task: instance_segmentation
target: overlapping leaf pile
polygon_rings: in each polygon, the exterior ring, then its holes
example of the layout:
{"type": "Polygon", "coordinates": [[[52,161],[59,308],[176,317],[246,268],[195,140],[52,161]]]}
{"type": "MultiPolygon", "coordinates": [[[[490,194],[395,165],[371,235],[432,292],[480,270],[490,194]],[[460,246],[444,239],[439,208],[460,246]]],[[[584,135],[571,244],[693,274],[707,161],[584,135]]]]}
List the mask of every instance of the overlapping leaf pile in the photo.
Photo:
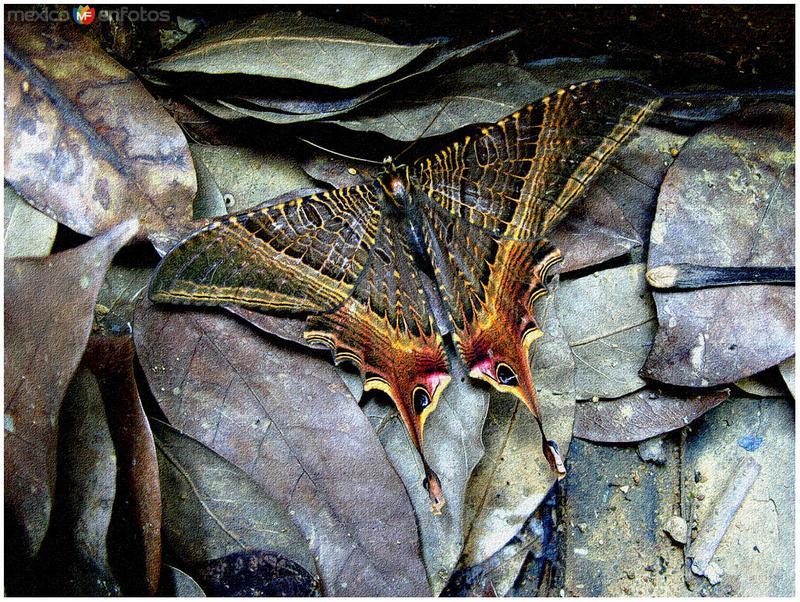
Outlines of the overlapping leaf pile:
{"type": "MultiPolygon", "coordinates": [[[[442,516],[431,515],[417,457],[394,407],[362,394],[356,378],[333,367],[326,355],[304,347],[301,320],[279,319],[236,308],[231,313],[153,306],[143,294],[159,254],[209,217],[245,209],[282,196],[357,182],[375,173],[370,165],[336,158],[297,144],[295,124],[310,123],[349,140],[382,133],[391,153],[405,142],[445,134],[469,124],[494,120],[559,86],[596,77],[646,78],[648,73],[614,70],[604,60],[548,61],[519,66],[474,62],[488,44],[500,44],[514,32],[459,49],[437,41],[403,46],[368,31],[291,14],[274,14],[208,29],[139,75],[158,84],[172,118],[137,77],[72,26],[18,22],[6,28],[5,341],[5,454],[7,585],[8,593],[235,595],[439,595],[454,574],[504,574],[490,588],[501,595],[510,589],[531,547],[531,517],[553,486],[553,475],[533,459],[540,455],[537,427],[519,403],[476,385],[454,369],[453,382],[427,424],[427,456],[442,480],[448,503],[442,516]],[[194,134],[188,115],[211,122],[213,145],[188,143],[175,120],[194,134]],[[260,144],[218,134],[243,121],[259,132],[260,144]],[[32,578],[45,563],[58,566],[52,580],[32,578]],[[65,228],[94,238],[78,245],[65,228]]],[[[652,294],[646,269],[679,262],[719,266],[792,266],[794,231],[793,109],[784,105],[762,103],[691,136],[646,126],[551,237],[566,257],[552,295],[536,302],[544,337],[535,343],[531,359],[545,425],[565,455],[573,435],[595,441],[632,442],[678,428],[725,400],[731,382],[758,395],[775,364],[794,393],[794,287],[767,285],[652,294]]]]}

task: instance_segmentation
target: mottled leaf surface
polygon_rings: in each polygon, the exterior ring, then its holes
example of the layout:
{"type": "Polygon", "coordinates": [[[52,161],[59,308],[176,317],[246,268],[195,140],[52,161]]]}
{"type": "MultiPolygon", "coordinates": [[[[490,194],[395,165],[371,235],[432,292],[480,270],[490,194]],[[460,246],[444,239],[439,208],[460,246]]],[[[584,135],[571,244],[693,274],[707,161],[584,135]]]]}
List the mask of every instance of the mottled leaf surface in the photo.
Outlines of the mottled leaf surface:
{"type": "Polygon", "coordinates": [[[575,414],[575,424],[574,435],[586,440],[609,443],[627,443],[640,441],[666,432],[684,427],[709,410],[723,402],[728,396],[727,390],[717,392],[679,395],[672,392],[646,389],[612,400],[578,402],[575,414]]]}
{"type": "MultiPolygon", "coordinates": [[[[790,266],[794,264],[794,111],[790,106],[766,103],[751,108],[703,130],[688,142],[662,184],[652,233],[648,268],[681,263],[715,266],[790,266]]],[[[775,365],[794,353],[794,286],[747,285],[671,293],[654,293],[659,319],[658,333],[642,374],[667,383],[686,386],[708,386],[735,381],[775,365]]]]}
{"type": "Polygon", "coordinates": [[[76,231],[89,236],[99,234],[128,218],[139,217],[144,234],[163,232],[191,217],[191,200],[196,190],[196,178],[187,144],[179,127],[130,71],[126,70],[71,24],[14,21],[7,27],[4,50],[5,85],[5,179],[38,209],[76,231]]]}
{"type": "Polygon", "coordinates": [[[164,423],[153,419],[152,426],[156,441],[164,507],[164,531],[171,549],[182,562],[198,571],[212,560],[251,550],[269,550],[298,564],[313,578],[316,574],[315,562],[303,536],[281,504],[270,498],[256,482],[244,472],[199,442],[164,423]]]}
{"type": "Polygon", "coordinates": [[[416,58],[431,46],[426,44],[408,46],[397,44],[382,36],[363,29],[322,20],[309,16],[286,13],[274,13],[242,22],[232,22],[213,27],[199,40],[155,64],[157,70],[175,72],[197,72],[211,74],[226,74],[235,73],[296,80],[340,88],[348,88],[390,75],[416,58]]]}
{"type": "Polygon", "coordinates": [[[413,510],[404,489],[367,420],[329,362],[272,342],[232,317],[199,311],[177,311],[145,303],[137,316],[134,330],[137,350],[152,389],[169,421],[247,472],[272,497],[292,514],[318,560],[324,590],[329,594],[372,595],[383,593],[424,595],[429,590],[421,560],[413,510]]]}
{"type": "Polygon", "coordinates": [[[42,213],[24,200],[8,183],[4,181],[4,257],[37,257],[49,255],[56,235],[57,222],[50,217],[42,213]]]}
{"type": "MultiPolygon", "coordinates": [[[[541,434],[535,420],[526,406],[515,398],[493,391],[483,434],[485,453],[469,482],[465,520],[467,525],[465,545],[461,565],[467,567],[484,562],[502,548],[522,527],[553,485],[555,478],[542,452],[541,434]]],[[[554,297],[559,295],[557,280],[550,286],[552,294],[537,301],[534,313],[544,333],[533,345],[531,355],[532,372],[544,428],[548,438],[555,440],[564,458],[571,440],[575,400],[574,385],[575,363],[554,306],[554,297]]]]}
{"type": "Polygon", "coordinates": [[[597,272],[575,280],[563,282],[555,299],[559,317],[576,362],[575,385],[578,399],[605,398],[620,397],[643,387],[645,383],[638,374],[649,351],[656,326],[655,309],[646,284],[644,264],[636,264],[597,272]]]}
{"type": "Polygon", "coordinates": [[[466,376],[456,359],[452,358],[452,381],[440,399],[435,412],[430,415],[425,425],[425,455],[434,470],[440,478],[446,502],[441,515],[433,515],[430,498],[422,483],[424,472],[418,454],[394,405],[370,398],[364,406],[364,411],[372,423],[385,449],[390,461],[403,481],[414,508],[419,528],[423,559],[433,592],[437,596],[447,583],[461,555],[465,530],[464,507],[467,485],[474,468],[483,454],[482,429],[489,401],[489,393],[466,376]]]}
{"type": "Polygon", "coordinates": [[[65,391],[83,353],[92,323],[94,303],[104,276],[113,256],[138,230],[136,221],[128,221],[77,248],[43,258],[13,259],[5,260],[5,379],[4,383],[5,501],[7,514],[21,531],[17,552],[22,558],[32,556],[40,545],[48,524],[55,467],[54,449],[56,416],[65,391]]]}

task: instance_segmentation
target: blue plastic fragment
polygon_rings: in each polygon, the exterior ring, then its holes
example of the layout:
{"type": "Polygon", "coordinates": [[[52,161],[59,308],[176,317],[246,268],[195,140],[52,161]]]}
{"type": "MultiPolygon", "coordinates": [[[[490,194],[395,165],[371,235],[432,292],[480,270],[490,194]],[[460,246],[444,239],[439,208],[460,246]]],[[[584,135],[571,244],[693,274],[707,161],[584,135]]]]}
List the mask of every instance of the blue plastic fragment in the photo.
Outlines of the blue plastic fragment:
{"type": "Polygon", "coordinates": [[[756,450],[760,447],[763,442],[763,437],[758,437],[751,435],[746,435],[738,441],[738,445],[748,451],[752,452],[756,450]]]}

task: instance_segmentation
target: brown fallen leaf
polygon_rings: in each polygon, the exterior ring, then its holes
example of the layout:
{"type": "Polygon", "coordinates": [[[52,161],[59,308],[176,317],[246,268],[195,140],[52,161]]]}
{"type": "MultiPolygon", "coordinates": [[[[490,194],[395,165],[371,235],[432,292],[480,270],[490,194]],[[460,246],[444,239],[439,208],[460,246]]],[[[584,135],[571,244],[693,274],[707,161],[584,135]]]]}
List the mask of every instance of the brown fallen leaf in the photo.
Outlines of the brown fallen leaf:
{"type": "MultiPolygon", "coordinates": [[[[665,178],[659,197],[658,211],[652,229],[648,270],[664,265],[684,263],[709,266],[738,267],[755,265],[788,266],[794,264],[794,112],[790,106],[766,103],[752,107],[702,131],[688,142],[665,178]]],[[[658,332],[642,372],[644,376],[679,386],[707,386],[736,381],[775,365],[794,353],[794,290],[793,286],[754,285],[723,287],[686,292],[654,293],[659,319],[658,332]]]]}
{"type": "Polygon", "coordinates": [[[199,442],[164,423],[153,419],[152,426],[156,442],[164,505],[164,534],[170,548],[183,565],[202,581],[209,564],[252,550],[268,550],[278,557],[290,561],[305,578],[303,582],[308,588],[307,595],[316,587],[317,571],[314,559],[303,536],[281,504],[271,498],[244,472],[199,442]]]}
{"type": "Polygon", "coordinates": [[[207,311],[177,311],[171,307],[161,308],[145,302],[135,317],[134,333],[137,350],[152,391],[169,421],[247,472],[267,493],[289,510],[308,540],[318,561],[324,588],[328,594],[371,595],[390,593],[397,595],[423,595],[430,591],[419,555],[419,543],[410,502],[369,423],[326,358],[318,359],[283,345],[277,345],[234,318],[207,311]]]}
{"type": "Polygon", "coordinates": [[[6,525],[19,529],[20,540],[14,544],[19,559],[31,558],[38,549],[48,524],[55,473],[55,424],[60,404],[72,376],[80,360],[90,332],[95,301],[104,276],[113,256],[138,231],[138,223],[132,219],[79,247],[43,258],[5,260],[5,406],[4,413],[6,525]]]}
{"type": "Polygon", "coordinates": [[[143,234],[163,232],[191,217],[191,200],[196,190],[195,174],[187,143],[179,127],[134,76],[70,23],[42,23],[17,20],[8,24],[5,41],[5,179],[36,208],[79,233],[94,236],[131,217],[139,217],[143,234]]]}
{"type": "Polygon", "coordinates": [[[646,389],[612,400],[578,402],[575,413],[574,436],[591,441],[610,443],[626,443],[640,441],[666,432],[684,427],[709,410],[717,406],[728,398],[729,391],[725,390],[708,393],[678,395],[674,393],[646,389]]]}
{"type": "Polygon", "coordinates": [[[161,520],[162,510],[155,445],[152,434],[141,404],[133,372],[134,348],[130,337],[90,337],[83,363],[93,374],[99,385],[117,460],[117,492],[109,537],[112,565],[126,595],[153,595],[157,589],[161,566],[161,520]]]}
{"type": "Polygon", "coordinates": [[[152,68],[164,72],[193,72],[213,74],[245,74],[266,77],[297,80],[339,88],[348,88],[390,75],[433,46],[429,44],[401,45],[369,31],[304,15],[278,12],[239,22],[231,22],[213,27],[197,41],[154,64],[152,68]]]}

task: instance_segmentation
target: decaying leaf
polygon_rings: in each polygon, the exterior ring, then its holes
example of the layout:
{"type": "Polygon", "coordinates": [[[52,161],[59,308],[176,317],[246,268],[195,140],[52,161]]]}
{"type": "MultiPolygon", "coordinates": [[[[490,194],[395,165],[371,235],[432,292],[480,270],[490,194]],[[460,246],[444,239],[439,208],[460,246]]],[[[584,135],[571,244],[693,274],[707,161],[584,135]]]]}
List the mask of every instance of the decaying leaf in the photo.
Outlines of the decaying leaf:
{"type": "Polygon", "coordinates": [[[781,378],[777,370],[770,369],[766,371],[740,380],[735,382],[735,386],[750,395],[758,397],[780,397],[784,395],[786,390],[784,382],[781,378]]]}
{"type": "Polygon", "coordinates": [[[558,267],[561,273],[592,266],[625,254],[639,246],[647,247],[650,228],[655,211],[658,188],[669,166],[685,141],[686,137],[644,125],[637,134],[614,158],[609,167],[589,188],[585,199],[556,227],[550,238],[562,251],[565,261],[558,267]]]}
{"type": "Polygon", "coordinates": [[[101,392],[96,379],[89,370],[82,366],[69,386],[59,412],[58,457],[58,473],[51,521],[38,558],[41,567],[50,567],[49,578],[36,585],[42,595],[96,596],[119,595],[120,589],[109,567],[106,541],[116,492],[116,460],[113,443],[106,419],[101,392]]]}
{"type": "Polygon", "coordinates": [[[307,597],[319,595],[315,579],[300,565],[289,558],[270,551],[253,550],[245,552],[237,552],[221,558],[209,561],[198,570],[199,577],[205,589],[213,596],[238,597],[244,596],[251,597],[307,597]]]}
{"type": "Polygon", "coordinates": [[[393,404],[379,402],[372,397],[364,406],[364,411],[371,421],[391,463],[403,481],[417,516],[423,559],[434,595],[439,595],[449,579],[461,554],[465,530],[463,521],[464,500],[468,482],[475,466],[483,455],[482,429],[489,401],[489,393],[469,380],[452,357],[452,381],[440,399],[436,410],[426,422],[425,455],[440,479],[447,503],[439,516],[430,512],[431,500],[420,479],[422,471],[419,455],[409,439],[406,428],[393,404]]]}
{"type": "Polygon", "coordinates": [[[575,359],[576,374],[575,379],[576,394],[578,399],[622,397],[646,385],[638,373],[649,351],[656,325],[655,309],[646,284],[644,264],[636,264],[597,272],[575,280],[562,282],[555,301],[561,323],[575,359]]]}
{"type": "Polygon", "coordinates": [[[686,136],[653,127],[645,124],[628,144],[624,146],[614,158],[608,170],[600,176],[593,190],[601,189],[618,203],[626,219],[633,227],[646,249],[649,243],[651,225],[655,214],[659,188],[669,168],[688,139],[686,136]]]}
{"type": "Polygon", "coordinates": [[[274,343],[232,317],[201,311],[177,311],[170,307],[160,308],[146,302],[137,314],[134,329],[136,347],[151,388],[169,421],[247,472],[272,497],[292,514],[318,560],[323,586],[328,594],[373,595],[383,593],[424,595],[429,590],[419,552],[419,544],[412,508],[401,482],[386,459],[385,453],[367,420],[328,361],[274,343]]]}
{"type": "Polygon", "coordinates": [[[204,145],[191,144],[190,149],[195,167],[197,179],[197,192],[193,204],[193,218],[197,220],[222,216],[227,214],[225,199],[215,179],[206,165],[197,149],[204,145]]]}
{"type": "Polygon", "coordinates": [[[22,539],[14,544],[19,558],[30,558],[38,549],[48,523],[55,468],[54,448],[56,416],[65,391],[82,355],[91,327],[95,300],[112,256],[138,231],[138,223],[134,220],[122,223],[107,233],[77,248],[44,258],[12,259],[5,261],[5,433],[5,495],[7,527],[12,520],[22,539]]]}
{"type": "Polygon", "coordinates": [[[153,64],[158,71],[222,74],[235,73],[296,80],[341,88],[348,88],[390,75],[416,58],[432,45],[426,44],[409,46],[397,44],[384,37],[363,29],[322,20],[309,16],[286,13],[274,13],[237,23],[233,22],[213,27],[203,37],[187,47],[153,64]]]}
{"type": "Polygon", "coordinates": [[[673,392],[646,389],[612,400],[578,402],[575,414],[574,435],[586,440],[609,443],[626,443],[640,441],[666,432],[684,427],[703,414],[721,403],[728,398],[728,390],[705,393],[680,395],[673,392]]]}
{"type": "Polygon", "coordinates": [[[141,404],[133,372],[134,351],[132,339],[128,336],[90,337],[83,363],[92,373],[99,386],[117,461],[117,491],[108,539],[112,565],[119,581],[127,595],[153,595],[157,589],[161,567],[161,540],[162,506],[155,446],[148,422],[141,404]]]}
{"type": "Polygon", "coordinates": [[[327,184],[334,188],[339,188],[354,185],[359,185],[374,180],[381,170],[379,166],[367,164],[356,160],[346,159],[323,153],[313,153],[302,162],[303,170],[313,179],[327,184]]]}
{"type": "Polygon", "coordinates": [[[56,235],[57,222],[27,203],[8,183],[4,183],[4,258],[21,257],[37,257],[49,255],[56,235]]]}
{"type": "Polygon", "coordinates": [[[521,107],[526,103],[537,99],[552,91],[551,87],[544,85],[524,69],[501,64],[481,64],[462,68],[452,73],[428,77],[419,86],[419,92],[410,98],[399,99],[393,102],[373,101],[342,118],[330,121],[349,129],[378,132],[394,140],[408,141],[447,133],[473,123],[493,122],[521,107]]]}
{"type": "Polygon", "coordinates": [[[131,245],[117,255],[108,270],[97,297],[97,304],[95,308],[95,323],[94,334],[129,335],[132,331],[132,325],[135,308],[146,294],[147,288],[157,255],[151,249],[148,242],[141,245],[131,245]]]}
{"type": "MultiPolygon", "coordinates": [[[[794,262],[794,110],[787,105],[761,104],[709,127],[689,141],[665,179],[660,192],[656,218],[653,224],[648,268],[680,263],[738,267],[754,265],[791,266],[794,262]]],[[[724,287],[672,293],[654,293],[659,319],[659,329],[642,374],[660,381],[683,386],[709,386],[739,380],[781,362],[794,353],[794,286],[753,285],[724,287]]]]}
{"type": "Polygon", "coordinates": [[[43,23],[18,21],[10,22],[5,37],[5,179],[35,207],[79,233],[97,235],[128,218],[139,217],[143,233],[162,232],[191,217],[191,199],[196,191],[195,174],[187,144],[179,127],[133,75],[116,62],[70,23],[43,23]]]}
{"type": "MultiPolygon", "coordinates": [[[[498,551],[518,532],[552,487],[555,478],[542,453],[542,444],[538,426],[526,406],[513,397],[493,392],[484,431],[485,454],[470,480],[466,501],[466,537],[461,566],[468,567],[482,563],[498,551]]],[[[575,405],[574,382],[575,364],[552,300],[559,295],[556,279],[550,288],[554,293],[537,301],[534,312],[545,335],[534,342],[531,356],[533,377],[547,437],[556,441],[563,458],[569,448],[575,405]]]]}
{"type": "Polygon", "coordinates": [[[251,550],[266,550],[297,563],[312,580],[317,576],[315,562],[303,536],[281,504],[272,499],[244,472],[197,441],[164,423],[152,420],[152,428],[155,436],[161,477],[164,509],[164,527],[166,539],[178,559],[199,575],[209,562],[251,550]]]}

